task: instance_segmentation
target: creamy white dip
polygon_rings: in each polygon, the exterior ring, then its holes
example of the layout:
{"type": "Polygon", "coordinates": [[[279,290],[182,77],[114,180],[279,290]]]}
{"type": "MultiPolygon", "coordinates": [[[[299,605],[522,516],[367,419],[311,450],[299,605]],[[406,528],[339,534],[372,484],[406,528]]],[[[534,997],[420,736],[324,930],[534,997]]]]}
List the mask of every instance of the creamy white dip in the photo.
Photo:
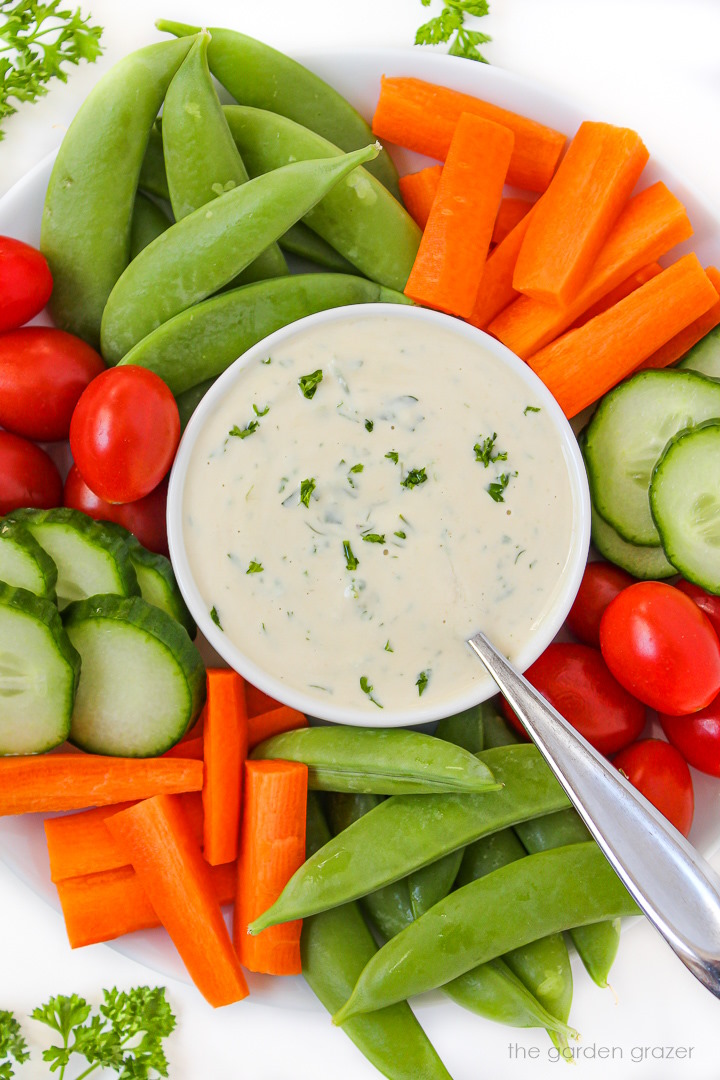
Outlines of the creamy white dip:
{"type": "Polygon", "coordinates": [[[484,678],[481,667],[464,640],[481,628],[512,660],[552,608],[572,544],[571,482],[559,434],[522,379],[476,342],[463,339],[441,325],[375,315],[311,327],[246,368],[199,432],[189,463],[183,497],[183,535],[190,568],[213,620],[246,656],[288,686],[326,704],[368,710],[410,710],[461,695],[484,678]]]}

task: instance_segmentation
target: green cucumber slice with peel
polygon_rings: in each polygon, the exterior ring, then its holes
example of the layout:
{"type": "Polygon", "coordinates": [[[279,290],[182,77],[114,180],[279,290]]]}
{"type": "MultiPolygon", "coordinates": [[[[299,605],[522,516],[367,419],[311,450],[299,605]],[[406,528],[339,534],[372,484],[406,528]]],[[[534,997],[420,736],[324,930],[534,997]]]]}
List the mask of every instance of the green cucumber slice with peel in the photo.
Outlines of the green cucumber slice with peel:
{"type": "Polygon", "coordinates": [[[80,674],[80,657],[68,638],[54,603],[27,590],[0,582],[0,756],[38,754],[48,751],[64,742],[69,734],[74,701],[80,674]]]}
{"type": "Polygon", "coordinates": [[[116,595],[99,595],[72,603],[65,609],[64,622],[68,637],[82,658],[82,671],[72,718],[69,740],[88,752],[127,757],[157,756],[176,744],[199,715],[205,699],[206,687],[205,669],[200,655],[184,629],[168,614],[140,597],[120,597],[116,595]]]}
{"type": "Polygon", "coordinates": [[[664,580],[674,576],[679,572],[667,559],[662,547],[634,545],[625,540],[600,516],[595,508],[591,506],[591,532],[592,542],[597,551],[606,559],[625,570],[639,580],[664,580]]]}
{"type": "Polygon", "coordinates": [[[708,377],[720,378],[720,325],[713,329],[685,354],[677,365],[677,370],[693,370],[708,377]]]}
{"type": "Polygon", "coordinates": [[[138,595],[140,590],[125,542],[102,525],[81,512],[67,508],[49,510],[22,509],[14,512],[4,520],[21,522],[55,562],[58,573],[57,586],[58,607],[62,611],[68,603],[98,594],[114,593],[121,596],[138,595]]]}
{"type": "Polygon", "coordinates": [[[57,567],[52,559],[38,543],[29,530],[19,522],[3,521],[0,524],[0,580],[11,586],[23,588],[38,596],[44,597],[52,602],[56,600],[57,567]]]}

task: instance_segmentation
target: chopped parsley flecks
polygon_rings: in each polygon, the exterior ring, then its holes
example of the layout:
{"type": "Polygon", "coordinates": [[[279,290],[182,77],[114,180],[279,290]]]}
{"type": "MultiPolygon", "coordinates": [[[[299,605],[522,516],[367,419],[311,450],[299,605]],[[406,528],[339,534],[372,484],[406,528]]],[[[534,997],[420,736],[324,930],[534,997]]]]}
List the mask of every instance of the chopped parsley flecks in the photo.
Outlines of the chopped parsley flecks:
{"type": "Polygon", "coordinates": [[[378,707],[382,709],[383,707],[373,695],[373,687],[366,676],[361,676],[359,681],[361,689],[368,697],[370,701],[378,707]]]}
{"type": "Polygon", "coordinates": [[[343,551],[346,561],[346,570],[353,571],[359,566],[359,561],[354,554],[351,547],[350,541],[346,540],[343,543],[343,551]]]}
{"type": "Polygon", "coordinates": [[[393,450],[386,453],[384,456],[392,461],[397,464],[399,460],[399,456],[398,452],[393,450]]]}
{"type": "Polygon", "coordinates": [[[362,539],[364,542],[380,544],[385,544],[385,534],[381,534],[369,532],[362,535],[362,539]]]}
{"type": "Polygon", "coordinates": [[[496,481],[488,485],[486,489],[493,500],[499,503],[504,502],[503,494],[509,483],[511,477],[517,476],[517,471],[511,474],[507,473],[500,474],[496,481]]]}
{"type": "Polygon", "coordinates": [[[210,616],[213,622],[221,630],[223,630],[217,610],[214,605],[210,611],[210,616]]]}
{"type": "Polygon", "coordinates": [[[374,421],[370,420],[371,419],[366,419],[364,423],[365,427],[368,432],[372,432],[374,427],[374,421]]]}
{"type": "Polygon", "coordinates": [[[415,685],[418,687],[418,693],[421,697],[428,684],[430,675],[429,671],[421,671],[416,681],[415,685]]]}
{"type": "Polygon", "coordinates": [[[527,415],[529,413],[539,413],[542,408],[529,405],[524,408],[524,415],[527,415]]]}
{"type": "Polygon", "coordinates": [[[300,502],[309,508],[310,498],[316,487],[315,478],[311,477],[301,481],[300,492],[300,502]]]}
{"type": "Polygon", "coordinates": [[[245,574],[252,574],[259,573],[263,572],[264,568],[260,562],[253,560],[251,560],[245,574]]]}
{"type": "Polygon", "coordinates": [[[402,530],[398,530],[394,532],[395,536],[401,539],[406,539],[406,533],[402,530]]]}
{"type": "Polygon", "coordinates": [[[389,639],[388,639],[385,644],[384,646],[384,650],[390,653],[394,652],[393,648],[391,647],[389,639]]]}
{"type": "Polygon", "coordinates": [[[317,370],[307,375],[301,376],[298,380],[298,384],[303,395],[307,399],[312,399],[316,391],[319,384],[323,378],[322,368],[317,370]]]}
{"type": "Polygon", "coordinates": [[[259,427],[259,423],[257,419],[250,421],[245,428],[241,428],[236,424],[228,433],[229,436],[244,439],[254,433],[259,427]]]}
{"type": "Polygon", "coordinates": [[[486,469],[490,464],[500,460],[507,460],[507,452],[498,452],[494,454],[493,452],[497,438],[497,433],[493,432],[492,436],[485,437],[482,441],[478,441],[473,448],[475,455],[475,460],[482,463],[486,469]]]}
{"type": "Polygon", "coordinates": [[[401,486],[410,489],[417,487],[428,480],[425,467],[410,469],[406,476],[401,482],[401,486]]]}
{"type": "Polygon", "coordinates": [[[288,477],[284,476],[280,478],[280,485],[278,489],[278,493],[283,493],[289,481],[288,477]]]}
{"type": "Polygon", "coordinates": [[[257,417],[262,417],[266,415],[270,410],[270,406],[266,405],[264,409],[260,410],[257,405],[253,404],[253,410],[257,417]]]}
{"type": "Polygon", "coordinates": [[[272,358],[271,357],[267,357],[267,358],[261,361],[264,365],[268,365],[272,362],[272,358]]]}
{"type": "Polygon", "coordinates": [[[350,473],[362,473],[365,466],[361,463],[358,463],[350,468],[350,473]]]}

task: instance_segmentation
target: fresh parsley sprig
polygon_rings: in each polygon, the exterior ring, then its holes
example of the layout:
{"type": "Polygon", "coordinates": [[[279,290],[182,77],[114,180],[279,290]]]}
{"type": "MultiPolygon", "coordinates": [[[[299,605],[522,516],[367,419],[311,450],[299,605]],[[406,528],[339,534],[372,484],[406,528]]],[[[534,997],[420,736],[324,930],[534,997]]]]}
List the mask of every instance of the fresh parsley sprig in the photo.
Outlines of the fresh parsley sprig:
{"type": "MultiPolygon", "coordinates": [[[[488,64],[487,58],[479,51],[478,46],[492,41],[491,37],[481,31],[469,29],[465,26],[465,16],[483,17],[489,13],[489,6],[487,0],[444,0],[444,5],[440,14],[422,25],[416,32],[415,45],[435,45],[450,42],[448,54],[488,64]]],[[[424,7],[430,6],[431,0],[420,0],[424,7]]]]}
{"type": "Polygon", "coordinates": [[[12,1062],[20,1064],[29,1058],[29,1054],[25,1040],[21,1032],[20,1024],[12,1013],[4,1010],[0,1010],[0,1080],[10,1080],[15,1074],[12,1062]]]}

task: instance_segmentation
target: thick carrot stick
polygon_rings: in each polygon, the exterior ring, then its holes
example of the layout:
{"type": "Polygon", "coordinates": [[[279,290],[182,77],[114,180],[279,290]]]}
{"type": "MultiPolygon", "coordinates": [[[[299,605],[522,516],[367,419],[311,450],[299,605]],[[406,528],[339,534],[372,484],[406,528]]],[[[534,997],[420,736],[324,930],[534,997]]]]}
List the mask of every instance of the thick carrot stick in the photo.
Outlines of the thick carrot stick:
{"type": "Polygon", "coordinates": [[[421,229],[425,228],[432,204],[438,189],[442,172],[442,165],[430,166],[415,173],[405,175],[399,178],[399,187],[406,208],[421,229]]]}
{"type": "Polygon", "coordinates": [[[718,293],[694,254],[685,256],[607,311],[575,330],[570,331],[530,358],[528,363],[551,391],[569,419],[594,402],[676,334],[718,302],[718,293]]]}
{"type": "MultiPolygon", "coordinates": [[[[52,881],[56,883],[67,879],[119,868],[127,864],[125,852],[116,843],[105,826],[105,822],[108,817],[130,807],[134,803],[118,803],[64,816],[46,819],[44,823],[52,881]]],[[[203,812],[200,792],[179,795],[197,842],[202,843],[203,827],[203,812]]]]}
{"type": "Polygon", "coordinates": [[[508,174],[508,184],[540,193],[546,189],[555,170],[566,140],[563,134],[535,121],[472,96],[414,78],[391,78],[383,76],[377,109],[373,119],[373,132],[380,138],[440,160],[445,161],[456,125],[462,113],[470,113],[504,126],[513,132],[515,141],[508,174]]]}
{"type": "Polygon", "coordinates": [[[572,325],[579,316],[636,271],[652,262],[692,235],[693,230],[683,205],[662,182],[657,182],[631,198],[620,215],[597,259],[585,284],[573,301],[563,308],[526,297],[520,297],[491,321],[487,329],[519,356],[526,358],[547,345],[572,325]]]}
{"type": "MultiPolygon", "coordinates": [[[[56,883],[70,945],[74,948],[111,940],[135,931],[159,927],[161,922],[146,894],[134,869],[128,865],[116,868],[66,879],[56,883]]],[[[214,895],[220,905],[230,904],[234,897],[237,872],[234,863],[210,868],[214,895]]]]}
{"type": "Polygon", "coordinates": [[[501,201],[497,216],[494,225],[492,237],[492,244],[500,244],[506,237],[526,215],[534,204],[527,199],[514,197],[505,197],[501,201]]]}
{"type": "Polygon", "coordinates": [[[240,1000],[248,994],[247,985],[234,950],[213,888],[211,870],[203,858],[179,799],[162,795],[144,801],[106,820],[106,826],[116,841],[124,850],[149,901],[172,939],[196,986],[210,1004],[217,1007],[240,1000]]]}
{"type": "Polygon", "coordinates": [[[633,131],[607,124],[586,121],[581,125],[531,221],[516,263],[513,285],[519,292],[545,302],[566,306],[583,286],[600,251],[631,193],[648,159],[648,152],[639,136],[633,131]]]}
{"type": "Polygon", "coordinates": [[[250,749],[271,736],[302,727],[306,727],[308,723],[304,714],[288,706],[282,706],[248,719],[248,744],[250,749]]]}
{"type": "Polygon", "coordinates": [[[182,741],[163,753],[162,757],[178,758],[182,758],[194,760],[204,760],[204,739],[202,733],[198,737],[188,740],[182,741]]]}
{"type": "Polygon", "coordinates": [[[205,776],[202,796],[204,811],[204,857],[212,866],[232,861],[237,858],[243,766],[248,750],[248,728],[244,684],[242,677],[231,669],[207,669],[207,693],[204,741],[205,776]]]}
{"type": "Polygon", "coordinates": [[[252,971],[274,974],[297,974],[301,972],[300,941],[301,920],[275,926],[254,937],[247,934],[247,926],[275,901],[291,876],[305,860],[305,831],[308,769],[304,764],[279,760],[261,760],[246,762],[237,892],[234,913],[233,939],[243,965],[252,971]]]}
{"type": "Polygon", "coordinates": [[[517,257],[532,215],[532,208],[501,242],[494,249],[488,257],[468,322],[481,329],[488,329],[493,320],[519,297],[519,293],[514,289],[512,282],[517,257]]]}
{"type": "Polygon", "coordinates": [[[472,313],[482,275],[512,150],[513,136],[508,129],[471,114],[463,114],[458,121],[435,198],[404,293],[418,303],[466,318],[472,313]]]}
{"type": "MultiPolygon", "coordinates": [[[[643,370],[651,368],[664,368],[678,361],[700,340],[720,323],[720,299],[713,306],[687,326],[657,350],[638,366],[637,370],[643,370]]],[[[706,274],[717,291],[720,295],[720,272],[716,267],[711,266],[706,268],[706,274]]]]}
{"type": "Polygon", "coordinates": [[[135,759],[86,754],[71,754],[60,753],[34,756],[0,758],[0,815],[71,810],[147,798],[156,794],[195,791],[202,789],[203,763],[194,760],[157,758],[135,759]]]}
{"type": "Polygon", "coordinates": [[[662,272],[662,266],[657,262],[653,262],[630,275],[593,305],[584,312],[579,318],[575,320],[570,328],[574,329],[585,324],[597,315],[607,310],[641,286],[662,272]]]}
{"type": "Polygon", "coordinates": [[[247,714],[249,719],[261,714],[281,707],[281,703],[250,683],[245,680],[245,694],[247,714]]]}

